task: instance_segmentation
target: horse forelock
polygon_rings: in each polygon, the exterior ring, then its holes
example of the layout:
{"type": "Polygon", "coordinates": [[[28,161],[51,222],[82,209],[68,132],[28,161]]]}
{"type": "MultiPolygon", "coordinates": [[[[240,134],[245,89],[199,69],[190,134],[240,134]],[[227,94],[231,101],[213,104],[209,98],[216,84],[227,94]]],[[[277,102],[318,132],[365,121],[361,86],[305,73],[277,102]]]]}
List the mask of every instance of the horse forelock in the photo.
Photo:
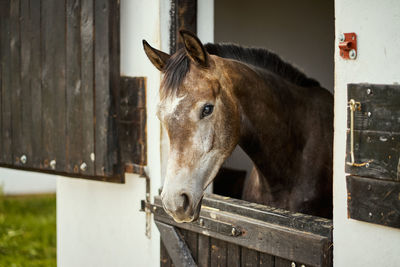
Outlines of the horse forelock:
{"type": "Polygon", "coordinates": [[[184,49],[179,49],[176,53],[171,56],[167,63],[165,67],[164,76],[161,86],[160,92],[161,100],[171,96],[179,94],[179,89],[186,75],[190,69],[190,60],[187,55],[184,49]]]}

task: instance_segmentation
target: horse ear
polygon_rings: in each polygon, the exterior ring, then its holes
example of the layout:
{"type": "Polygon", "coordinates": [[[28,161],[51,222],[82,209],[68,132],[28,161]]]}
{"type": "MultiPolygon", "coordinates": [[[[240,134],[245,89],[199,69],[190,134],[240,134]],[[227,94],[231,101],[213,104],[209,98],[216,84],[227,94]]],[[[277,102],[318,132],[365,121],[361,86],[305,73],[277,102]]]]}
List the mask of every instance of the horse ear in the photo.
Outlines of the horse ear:
{"type": "Polygon", "coordinates": [[[203,45],[196,35],[189,31],[185,30],[180,30],[179,32],[182,38],[185,48],[186,51],[189,57],[196,63],[204,67],[208,67],[208,55],[203,45]]]}
{"type": "Polygon", "coordinates": [[[151,62],[158,70],[162,71],[166,70],[165,69],[166,64],[170,57],[170,55],[163,52],[152,47],[144,40],[143,41],[143,47],[145,52],[147,56],[151,62]]]}

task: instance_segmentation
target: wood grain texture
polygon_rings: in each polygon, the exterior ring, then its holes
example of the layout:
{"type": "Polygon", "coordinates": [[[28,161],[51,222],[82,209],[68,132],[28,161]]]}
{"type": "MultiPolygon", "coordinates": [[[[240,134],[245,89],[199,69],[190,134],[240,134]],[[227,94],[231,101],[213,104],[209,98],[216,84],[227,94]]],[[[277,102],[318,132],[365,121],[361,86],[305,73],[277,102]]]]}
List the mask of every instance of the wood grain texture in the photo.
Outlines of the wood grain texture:
{"type": "Polygon", "coordinates": [[[80,29],[81,5],[79,0],[66,0],[66,83],[66,122],[67,126],[66,145],[66,172],[71,173],[79,174],[80,170],[80,166],[82,163],[81,150],[84,145],[82,123],[82,117],[84,117],[88,114],[82,114],[83,103],[88,100],[83,99],[82,91],[81,70],[81,38],[80,29]]]}
{"type": "Polygon", "coordinates": [[[161,238],[160,241],[160,266],[163,267],[170,267],[172,265],[172,261],[170,257],[169,256],[168,252],[161,238]]]}
{"type": "MultiPolygon", "coordinates": [[[[371,131],[366,130],[362,131],[356,130],[358,131],[354,131],[354,141],[355,145],[354,150],[354,154],[356,163],[369,163],[359,167],[346,165],[346,172],[348,173],[366,177],[369,177],[387,180],[388,179],[395,181],[400,181],[400,133],[371,131]]],[[[347,145],[347,151],[350,151],[350,143],[348,140],[347,145]]],[[[349,153],[347,153],[347,162],[350,161],[349,153]]]]}
{"type": "Polygon", "coordinates": [[[242,266],[241,263],[241,247],[235,244],[229,243],[227,243],[227,266],[232,267],[237,267],[242,266]]]}
{"type": "Polygon", "coordinates": [[[112,54],[115,50],[120,51],[113,44],[114,32],[115,24],[112,19],[119,18],[119,13],[112,13],[119,11],[119,3],[111,0],[100,0],[94,2],[94,20],[96,32],[95,37],[95,64],[95,138],[95,170],[96,176],[104,176],[113,177],[117,180],[123,181],[124,177],[123,172],[123,167],[120,161],[119,147],[116,129],[116,108],[118,96],[118,87],[117,80],[113,78],[113,74],[119,73],[119,66],[112,65],[115,59],[112,54]]]}
{"type": "Polygon", "coordinates": [[[66,111],[65,88],[66,84],[65,77],[65,50],[66,52],[65,41],[65,19],[60,19],[65,17],[65,5],[51,0],[43,0],[41,9],[42,15],[41,23],[42,35],[42,103],[42,111],[43,127],[42,134],[44,159],[43,166],[44,169],[55,170],[61,172],[65,172],[66,124],[66,111]],[[56,161],[55,168],[49,165],[52,160],[56,161]]]}
{"type": "MultiPolygon", "coordinates": [[[[1,110],[0,125],[0,166],[60,174],[69,176],[115,182],[124,182],[124,163],[121,158],[119,131],[117,123],[120,97],[120,34],[119,1],[105,0],[60,0],[56,1],[6,0],[0,3],[1,10],[0,69],[0,106],[1,110]],[[28,159],[25,163],[20,162],[23,155],[28,159]],[[83,162],[87,168],[81,168],[83,162]],[[53,160],[56,164],[51,166],[53,160]]],[[[130,97],[138,100],[128,107],[128,114],[138,113],[140,124],[131,127],[131,135],[125,139],[126,148],[136,147],[135,159],[128,163],[140,164],[141,170],[147,159],[146,151],[145,104],[145,87],[142,77],[139,89],[131,93],[130,97]]]]}
{"type": "Polygon", "coordinates": [[[400,183],[391,181],[372,179],[364,177],[352,176],[347,176],[346,181],[347,181],[348,201],[348,214],[349,218],[382,225],[400,228],[400,183]]]}
{"type": "Polygon", "coordinates": [[[94,112],[94,30],[94,1],[91,0],[81,1],[80,27],[81,65],[81,83],[82,97],[84,100],[81,112],[85,114],[82,118],[82,133],[83,145],[81,149],[81,159],[86,163],[88,167],[84,174],[91,175],[95,175],[95,167],[94,169],[95,161],[95,140],[94,127],[95,123],[94,112]]]}
{"type": "Polygon", "coordinates": [[[191,252],[184,241],[181,236],[178,232],[175,227],[159,222],[155,222],[160,232],[161,239],[163,240],[164,245],[168,252],[168,253],[172,260],[174,265],[178,267],[187,267],[196,266],[196,264],[192,257],[191,252]]]}
{"type": "Polygon", "coordinates": [[[127,164],[134,164],[142,166],[146,165],[147,159],[146,136],[146,79],[143,77],[121,77],[118,111],[118,129],[120,145],[121,161],[127,164]]]}
{"type": "Polygon", "coordinates": [[[112,102],[110,94],[110,59],[108,51],[110,50],[109,37],[110,32],[108,20],[109,18],[109,0],[101,0],[99,1],[95,1],[94,11],[95,19],[94,18],[96,31],[95,38],[95,87],[95,116],[96,120],[95,129],[95,173],[99,176],[106,176],[112,174],[113,165],[116,163],[117,155],[112,153],[114,151],[108,151],[111,147],[112,133],[109,126],[112,124],[111,115],[111,108],[112,102]]]}
{"type": "Polygon", "coordinates": [[[215,238],[210,238],[211,249],[210,258],[210,266],[213,267],[223,267],[228,266],[227,263],[227,243],[222,240],[215,238]]]}
{"type": "MultiPolygon", "coordinates": [[[[267,207],[255,206],[249,207],[250,203],[238,200],[234,200],[213,195],[204,197],[202,209],[200,214],[201,224],[198,221],[184,224],[179,224],[166,214],[162,207],[160,198],[155,199],[155,209],[151,208],[154,213],[155,220],[168,224],[177,226],[183,229],[206,235],[211,237],[211,250],[213,249],[213,243],[216,249],[220,246],[219,241],[214,241],[217,239],[223,242],[241,246],[254,251],[276,256],[292,261],[301,262],[307,265],[314,266],[331,266],[332,248],[332,222],[329,230],[326,229],[328,223],[326,219],[303,215],[308,217],[303,221],[304,225],[300,225],[301,218],[302,214],[282,213],[280,210],[274,211],[267,207]],[[229,225],[238,229],[242,233],[237,236],[232,236],[231,232],[225,231],[225,227],[229,225]],[[293,221],[298,220],[298,223],[284,222],[285,219],[289,221],[293,221]],[[308,223],[316,224],[313,227],[305,225],[308,223]],[[280,220],[275,220],[274,217],[280,217],[280,220]],[[255,218],[262,218],[266,220],[257,219],[255,218]]],[[[211,251],[211,267],[216,262],[221,264],[226,260],[216,260],[217,252],[211,251]]]]}
{"type": "Polygon", "coordinates": [[[197,263],[199,267],[209,267],[211,263],[210,262],[210,255],[211,251],[210,246],[210,238],[211,237],[200,234],[199,233],[198,240],[198,259],[197,263]]]}
{"type": "MultiPolygon", "coordinates": [[[[369,163],[359,167],[355,166],[346,165],[346,172],[351,174],[368,177],[383,179],[390,179],[396,181],[400,181],[400,85],[355,84],[348,84],[348,100],[353,99],[361,104],[360,109],[354,112],[354,154],[356,163],[369,163]]],[[[350,144],[350,110],[348,112],[347,151],[347,162],[350,162],[350,153],[351,149],[350,144]]]]}
{"type": "Polygon", "coordinates": [[[355,118],[354,129],[358,130],[379,131],[400,132],[400,85],[388,84],[348,84],[348,100],[353,99],[356,101],[361,103],[361,109],[355,112],[355,118]]]}
{"type": "Polygon", "coordinates": [[[19,158],[24,154],[23,143],[22,139],[24,138],[23,134],[22,102],[21,73],[21,58],[20,19],[20,0],[10,2],[10,71],[11,107],[12,149],[13,161],[11,162],[15,165],[22,165],[19,158]]]}
{"type": "Polygon", "coordinates": [[[262,267],[274,267],[275,265],[275,257],[271,255],[263,253],[260,253],[259,258],[259,266],[262,267]]]}
{"type": "Polygon", "coordinates": [[[257,251],[249,249],[245,247],[242,247],[241,250],[241,266],[244,267],[258,267],[259,265],[259,254],[257,251]]]}
{"type": "Polygon", "coordinates": [[[179,34],[179,31],[182,29],[188,30],[194,33],[197,33],[197,0],[171,0],[171,10],[170,14],[171,18],[170,33],[170,52],[171,54],[175,53],[178,49],[183,47],[183,44],[179,34]]]}
{"type": "Polygon", "coordinates": [[[12,108],[11,93],[12,89],[11,80],[11,67],[10,34],[10,1],[0,1],[0,10],[2,18],[1,23],[1,40],[0,38],[1,46],[1,71],[2,75],[1,84],[1,138],[1,144],[0,163],[10,165],[13,163],[12,143],[12,108]]]}
{"type": "Polygon", "coordinates": [[[33,25],[31,19],[30,4],[29,0],[20,0],[20,31],[21,45],[20,49],[21,61],[20,77],[21,81],[21,93],[20,97],[21,119],[21,149],[20,153],[26,156],[27,160],[23,165],[27,167],[32,167],[32,160],[33,156],[32,151],[33,138],[35,137],[36,133],[32,131],[33,127],[32,112],[32,101],[31,74],[32,69],[36,67],[32,65],[32,60],[36,51],[33,51],[32,46],[35,44],[31,41],[33,32],[32,31],[33,25]]]}
{"type": "Polygon", "coordinates": [[[30,132],[32,151],[32,156],[28,160],[28,166],[37,169],[41,168],[43,161],[43,145],[42,134],[43,128],[42,121],[42,82],[41,78],[42,73],[41,62],[42,55],[41,54],[41,31],[40,27],[41,15],[41,1],[36,1],[34,2],[30,1],[29,10],[30,37],[29,39],[31,51],[30,56],[30,65],[29,72],[31,92],[30,118],[32,122],[32,127],[30,132]]]}

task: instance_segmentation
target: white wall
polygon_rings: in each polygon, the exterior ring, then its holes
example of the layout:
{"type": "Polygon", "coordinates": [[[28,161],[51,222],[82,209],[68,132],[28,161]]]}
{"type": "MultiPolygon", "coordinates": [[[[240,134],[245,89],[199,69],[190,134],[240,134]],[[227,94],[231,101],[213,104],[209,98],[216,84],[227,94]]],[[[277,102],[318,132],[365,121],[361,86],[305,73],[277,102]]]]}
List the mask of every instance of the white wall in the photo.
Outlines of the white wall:
{"type": "Polygon", "coordinates": [[[358,57],[355,61],[344,60],[339,56],[338,41],[335,41],[335,136],[334,167],[334,266],[400,266],[400,230],[357,221],[347,218],[347,196],[344,171],[345,157],[347,84],[364,82],[375,83],[384,83],[391,84],[400,81],[400,2],[396,0],[335,0],[336,36],[342,32],[356,32],[358,39],[358,57]]]}
{"type": "Polygon", "coordinates": [[[12,169],[4,168],[0,168],[0,186],[2,186],[4,194],[25,194],[56,193],[56,176],[37,172],[31,172],[12,169]]]}
{"type": "MultiPolygon", "coordinates": [[[[140,201],[145,198],[145,180],[135,175],[127,175],[125,184],[114,184],[59,177],[57,184],[57,242],[58,266],[94,266],[98,267],[119,266],[159,266],[159,234],[154,224],[152,226],[152,237],[149,241],[145,236],[145,214],[139,211],[140,201]]],[[[121,0],[121,74],[128,76],[147,76],[147,135],[149,176],[151,177],[151,195],[156,195],[161,184],[160,169],[160,126],[158,120],[155,116],[155,109],[158,99],[158,90],[160,79],[160,74],[148,61],[143,51],[141,39],[145,39],[155,47],[160,47],[160,12],[169,12],[160,8],[160,1],[126,0],[121,0]]],[[[161,16],[165,19],[169,16],[161,16]]]]}

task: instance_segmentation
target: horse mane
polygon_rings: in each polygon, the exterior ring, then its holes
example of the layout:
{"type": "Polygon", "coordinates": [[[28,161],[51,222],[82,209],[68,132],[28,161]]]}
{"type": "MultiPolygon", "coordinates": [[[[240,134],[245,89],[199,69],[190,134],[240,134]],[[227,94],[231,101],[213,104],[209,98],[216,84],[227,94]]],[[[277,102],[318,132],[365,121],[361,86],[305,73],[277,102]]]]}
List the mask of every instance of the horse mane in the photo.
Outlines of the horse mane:
{"type": "MultiPolygon", "coordinates": [[[[215,44],[210,43],[205,44],[205,48],[209,54],[216,55],[225,58],[233,59],[270,71],[291,82],[294,84],[305,87],[313,87],[320,86],[319,82],[307,76],[289,63],[285,62],[276,54],[262,48],[247,48],[232,44],[215,44]]],[[[168,60],[164,72],[164,78],[162,84],[163,91],[161,93],[162,98],[176,93],[184,78],[190,69],[190,60],[186,54],[185,50],[181,48],[168,60]]]]}
{"type": "Polygon", "coordinates": [[[309,78],[303,73],[289,63],[285,62],[277,55],[266,49],[260,48],[247,48],[232,44],[215,44],[209,43],[205,45],[205,47],[209,54],[216,55],[225,58],[234,59],[261,68],[266,69],[297,85],[305,87],[313,87],[320,86],[319,82],[311,78],[309,78]]]}

